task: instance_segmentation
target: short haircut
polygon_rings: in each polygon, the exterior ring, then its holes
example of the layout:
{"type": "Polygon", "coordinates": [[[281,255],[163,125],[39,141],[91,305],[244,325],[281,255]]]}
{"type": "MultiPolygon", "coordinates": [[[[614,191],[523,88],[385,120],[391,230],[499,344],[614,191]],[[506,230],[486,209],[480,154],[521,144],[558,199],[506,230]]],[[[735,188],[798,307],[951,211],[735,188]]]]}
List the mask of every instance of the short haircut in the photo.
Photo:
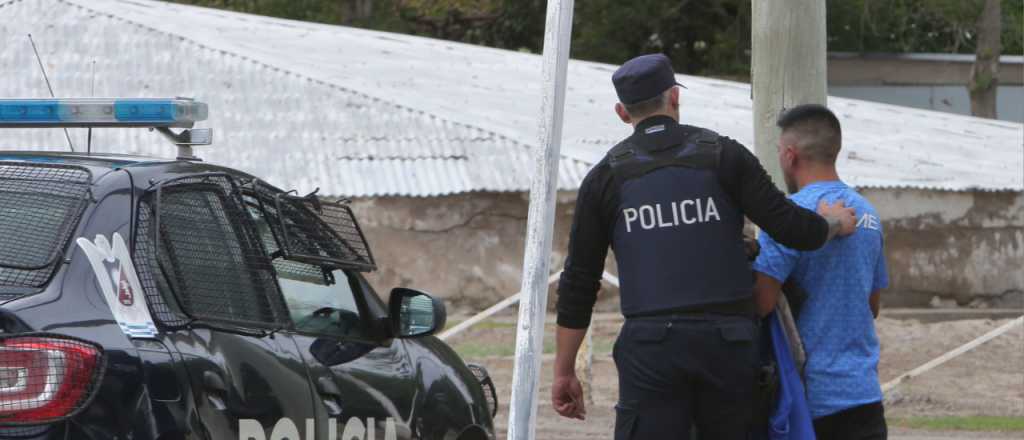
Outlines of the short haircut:
{"type": "Polygon", "coordinates": [[[796,146],[802,156],[811,160],[828,164],[834,164],[841,150],[842,136],[840,122],[833,112],[823,105],[815,104],[804,104],[785,111],[778,117],[777,124],[782,130],[784,136],[790,135],[794,138],[796,146]]]}
{"type": "Polygon", "coordinates": [[[631,104],[623,104],[626,111],[635,121],[640,119],[662,111],[667,106],[669,98],[670,88],[656,96],[643,101],[631,104]]]}

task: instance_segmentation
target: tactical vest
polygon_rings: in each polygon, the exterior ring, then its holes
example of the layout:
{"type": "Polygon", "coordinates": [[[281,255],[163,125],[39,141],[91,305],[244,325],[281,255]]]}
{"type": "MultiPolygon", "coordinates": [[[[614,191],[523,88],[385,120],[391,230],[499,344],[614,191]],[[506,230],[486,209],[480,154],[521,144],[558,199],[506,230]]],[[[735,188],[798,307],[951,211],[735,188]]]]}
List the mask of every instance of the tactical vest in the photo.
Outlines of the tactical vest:
{"type": "Polygon", "coordinates": [[[750,299],[752,294],[752,276],[742,240],[743,214],[720,184],[717,173],[720,150],[719,135],[712,131],[691,127],[681,133],[678,145],[658,150],[646,150],[634,144],[631,136],[607,153],[613,181],[619,188],[619,198],[611,241],[619,271],[622,313],[627,317],[679,310],[700,310],[701,306],[750,299]]]}

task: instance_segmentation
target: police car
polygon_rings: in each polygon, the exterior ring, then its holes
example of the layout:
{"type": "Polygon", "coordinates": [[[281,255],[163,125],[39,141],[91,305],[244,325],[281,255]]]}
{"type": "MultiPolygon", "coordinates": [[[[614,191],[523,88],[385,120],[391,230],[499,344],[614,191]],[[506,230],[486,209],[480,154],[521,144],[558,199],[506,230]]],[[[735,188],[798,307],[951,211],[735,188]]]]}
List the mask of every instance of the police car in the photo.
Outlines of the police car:
{"type": "Polygon", "coordinates": [[[178,146],[178,160],[107,154],[0,151],[0,438],[180,440],[188,439],[303,440],[493,439],[494,386],[483,367],[466,365],[452,349],[431,335],[446,324],[443,302],[414,289],[396,288],[385,305],[362,274],[376,268],[372,253],[349,206],[343,201],[285,191],[246,173],[201,162],[192,155],[192,146],[210,143],[212,131],[191,128],[207,116],[207,105],[190,99],[0,99],[0,127],[138,127],[156,129],[178,146]]]}

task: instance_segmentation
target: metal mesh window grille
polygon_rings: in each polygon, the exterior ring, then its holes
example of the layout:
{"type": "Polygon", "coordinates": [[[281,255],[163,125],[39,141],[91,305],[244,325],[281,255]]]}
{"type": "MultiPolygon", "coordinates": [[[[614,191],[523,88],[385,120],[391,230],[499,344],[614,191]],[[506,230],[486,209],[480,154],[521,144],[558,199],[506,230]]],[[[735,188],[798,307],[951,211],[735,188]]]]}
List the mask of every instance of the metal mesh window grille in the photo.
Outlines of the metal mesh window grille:
{"type": "Polygon", "coordinates": [[[376,267],[371,251],[363,233],[347,201],[324,201],[313,194],[303,197],[288,194],[257,180],[252,180],[244,189],[246,205],[254,217],[263,217],[268,227],[261,226],[261,233],[271,255],[283,257],[288,260],[303,262],[317,267],[342,268],[363,271],[374,271],[376,267]]]}
{"type": "Polygon", "coordinates": [[[282,248],[286,258],[313,264],[321,264],[363,271],[375,270],[376,266],[368,244],[351,209],[346,202],[340,201],[329,202],[321,200],[315,196],[298,197],[282,194],[275,196],[275,206],[278,216],[282,248]]]}
{"type": "Polygon", "coordinates": [[[143,199],[139,206],[135,232],[136,236],[134,242],[133,259],[147,302],[156,321],[166,326],[173,327],[181,327],[188,324],[191,320],[179,306],[161,270],[156,254],[155,235],[155,214],[151,195],[143,199]]]}
{"type": "MultiPolygon", "coordinates": [[[[262,203],[254,193],[244,195],[245,204],[254,222],[268,254],[272,256],[274,268],[279,277],[302,280],[310,282],[327,284],[327,280],[323,268],[319,265],[313,265],[296,261],[279,258],[285,256],[281,250],[276,237],[282,234],[279,228],[279,223],[275,219],[274,223],[278,225],[277,229],[272,227],[268,217],[276,217],[276,209],[271,205],[262,203]]],[[[264,193],[262,197],[269,201],[274,200],[264,193]]]]}
{"type": "Polygon", "coordinates": [[[215,174],[183,178],[161,184],[154,195],[148,196],[140,208],[138,234],[136,239],[140,272],[150,272],[140,276],[146,289],[172,292],[153,303],[154,312],[164,325],[181,324],[180,314],[192,320],[228,323],[245,327],[272,328],[284,326],[289,322],[286,306],[276,283],[273,268],[254,225],[231,178],[226,175],[215,174]],[[139,241],[149,240],[153,248],[139,241]]]}
{"type": "Polygon", "coordinates": [[[41,288],[48,282],[60,260],[88,202],[91,179],[91,174],[86,168],[53,164],[32,164],[0,162],[0,286],[23,288],[41,288]]]}
{"type": "Polygon", "coordinates": [[[252,191],[243,192],[243,199],[247,210],[256,226],[258,233],[267,252],[273,258],[281,252],[276,236],[281,232],[276,228],[271,228],[270,223],[267,217],[272,215],[276,216],[276,211],[267,207],[262,201],[263,197],[258,198],[252,191]]]}

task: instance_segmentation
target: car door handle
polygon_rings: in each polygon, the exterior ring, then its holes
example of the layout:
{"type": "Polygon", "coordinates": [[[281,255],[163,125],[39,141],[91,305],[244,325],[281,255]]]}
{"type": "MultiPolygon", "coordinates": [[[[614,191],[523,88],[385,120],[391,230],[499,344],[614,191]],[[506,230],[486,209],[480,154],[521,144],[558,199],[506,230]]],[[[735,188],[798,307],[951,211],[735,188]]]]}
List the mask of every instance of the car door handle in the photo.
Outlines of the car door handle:
{"type": "Polygon", "coordinates": [[[226,401],[228,389],[220,375],[212,371],[205,371],[202,376],[203,384],[207,392],[207,400],[219,411],[224,411],[227,407],[226,401]]]}
{"type": "Polygon", "coordinates": [[[213,371],[204,371],[202,376],[203,385],[206,390],[206,397],[213,407],[219,411],[224,411],[241,418],[259,418],[264,416],[274,409],[273,404],[265,402],[261,404],[254,402],[247,404],[243,402],[239,402],[237,398],[233,399],[226,384],[221,375],[213,371]]]}
{"type": "Polygon", "coordinates": [[[316,382],[316,384],[318,391],[321,396],[328,413],[331,417],[336,417],[341,415],[342,409],[340,401],[341,397],[341,393],[334,381],[330,378],[322,375],[316,382]]]}
{"type": "Polygon", "coordinates": [[[227,394],[227,387],[224,382],[220,375],[212,371],[205,371],[203,374],[203,383],[206,389],[217,392],[227,394]]]}
{"type": "Polygon", "coordinates": [[[320,394],[333,397],[340,398],[341,394],[337,386],[331,378],[325,376],[321,376],[317,381],[317,387],[320,394]]]}

